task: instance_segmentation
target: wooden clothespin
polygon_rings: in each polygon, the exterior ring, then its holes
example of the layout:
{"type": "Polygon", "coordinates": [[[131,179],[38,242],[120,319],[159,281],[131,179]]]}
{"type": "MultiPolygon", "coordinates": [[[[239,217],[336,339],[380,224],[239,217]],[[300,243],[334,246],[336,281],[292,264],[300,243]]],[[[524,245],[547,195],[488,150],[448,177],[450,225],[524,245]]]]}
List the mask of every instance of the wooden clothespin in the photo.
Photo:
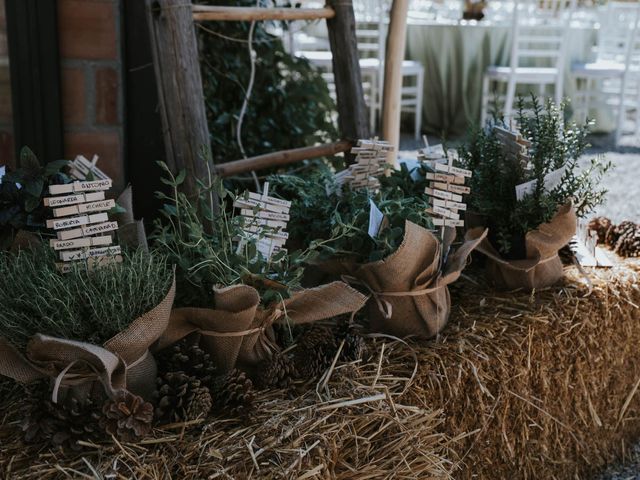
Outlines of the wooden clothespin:
{"type": "Polygon", "coordinates": [[[52,208],[54,218],[46,221],[47,227],[57,231],[57,238],[50,241],[51,248],[59,252],[62,263],[55,264],[59,271],[64,273],[71,270],[70,262],[83,261],[88,268],[94,268],[105,264],[122,262],[121,249],[119,245],[112,245],[113,239],[109,233],[119,228],[117,222],[109,221],[108,211],[115,206],[114,200],[105,199],[105,191],[111,188],[112,182],[109,178],[101,180],[91,181],[77,181],[72,183],[60,185],[51,185],[48,190],[51,196],[44,198],[44,205],[52,208]]]}

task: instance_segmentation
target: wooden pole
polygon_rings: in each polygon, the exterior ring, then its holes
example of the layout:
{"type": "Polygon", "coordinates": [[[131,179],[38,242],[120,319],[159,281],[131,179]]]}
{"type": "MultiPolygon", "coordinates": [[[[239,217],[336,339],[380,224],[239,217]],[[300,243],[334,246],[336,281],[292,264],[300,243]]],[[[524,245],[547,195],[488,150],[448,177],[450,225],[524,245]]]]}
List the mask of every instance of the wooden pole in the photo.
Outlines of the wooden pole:
{"type": "MultiPolygon", "coordinates": [[[[328,0],[327,4],[335,10],[335,16],[327,21],[330,45],[333,56],[332,62],[336,88],[339,128],[342,138],[355,142],[358,139],[365,139],[370,137],[366,106],[364,97],[355,30],[356,26],[352,0],[328,0]]],[[[346,153],[347,161],[352,161],[353,157],[350,153],[346,153]]]]}
{"type": "Polygon", "coordinates": [[[246,7],[216,6],[193,5],[193,20],[198,21],[252,21],[275,20],[312,20],[332,18],[335,16],[335,11],[330,8],[280,8],[246,7]]]}
{"type": "Polygon", "coordinates": [[[208,184],[207,158],[202,157],[202,147],[209,148],[210,143],[195,31],[193,23],[190,0],[145,0],[151,41],[151,47],[158,91],[159,103],[168,166],[175,174],[184,169],[187,174],[181,190],[192,198],[197,192],[196,178],[208,184]]]}
{"type": "Polygon", "coordinates": [[[341,152],[348,152],[353,144],[349,141],[344,140],[338,142],[322,145],[281,151],[225,163],[217,165],[215,169],[216,175],[223,177],[227,177],[261,169],[285,165],[308,159],[334,155],[341,152]]]}
{"type": "MultiPolygon", "coordinates": [[[[400,130],[401,96],[402,80],[402,65],[405,53],[406,37],[406,24],[408,12],[409,0],[393,0],[391,9],[389,30],[387,35],[382,110],[382,137],[399,148],[400,130]]],[[[388,155],[388,162],[395,167],[398,167],[397,154],[397,148],[388,155]]]]}

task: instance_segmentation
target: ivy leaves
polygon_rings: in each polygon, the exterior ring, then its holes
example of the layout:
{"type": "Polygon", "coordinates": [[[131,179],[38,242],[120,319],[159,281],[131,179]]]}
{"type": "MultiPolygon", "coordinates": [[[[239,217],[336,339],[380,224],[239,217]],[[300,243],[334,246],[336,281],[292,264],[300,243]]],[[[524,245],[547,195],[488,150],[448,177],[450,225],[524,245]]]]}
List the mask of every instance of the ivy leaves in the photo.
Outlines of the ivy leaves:
{"type": "MultiPolygon", "coordinates": [[[[249,156],[335,140],[337,133],[331,117],[336,108],[320,72],[305,59],[295,57],[286,52],[280,39],[267,31],[268,23],[259,22],[255,25],[253,48],[256,53],[255,83],[244,121],[242,140],[246,152],[249,156]]],[[[249,22],[221,22],[199,29],[200,59],[208,121],[215,161],[219,163],[241,158],[241,153],[236,140],[237,117],[243,102],[251,71],[247,42],[249,22]]],[[[221,2],[204,2],[219,5],[254,6],[256,1],[244,0],[225,0],[221,2]]]]}
{"type": "Polygon", "coordinates": [[[27,228],[36,229],[44,227],[44,208],[42,204],[42,198],[48,185],[54,183],[65,183],[71,180],[62,170],[70,163],[65,160],[52,161],[45,165],[41,165],[34,153],[27,147],[23,147],[20,153],[19,168],[14,171],[6,173],[0,181],[0,239],[0,249],[6,249],[12,240],[14,232],[20,229],[27,228]]]}

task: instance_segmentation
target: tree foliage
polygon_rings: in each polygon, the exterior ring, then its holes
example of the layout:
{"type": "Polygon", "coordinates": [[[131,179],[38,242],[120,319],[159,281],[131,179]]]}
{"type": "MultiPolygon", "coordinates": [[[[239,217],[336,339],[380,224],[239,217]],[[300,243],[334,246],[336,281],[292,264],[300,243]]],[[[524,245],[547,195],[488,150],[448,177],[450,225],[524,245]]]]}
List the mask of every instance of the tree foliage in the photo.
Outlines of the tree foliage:
{"type": "MultiPolygon", "coordinates": [[[[326,84],[318,71],[305,59],[294,57],[286,52],[280,39],[267,31],[265,22],[257,22],[254,27],[255,79],[253,90],[243,122],[242,141],[247,157],[279,150],[305,146],[336,139],[336,131],[331,118],[335,108],[326,84]]],[[[243,157],[236,141],[236,127],[251,73],[248,39],[250,22],[199,23],[198,36],[200,45],[201,67],[213,157],[216,163],[234,160],[243,157]]],[[[204,4],[254,6],[255,2],[240,0],[220,2],[205,1],[204,4]]]]}

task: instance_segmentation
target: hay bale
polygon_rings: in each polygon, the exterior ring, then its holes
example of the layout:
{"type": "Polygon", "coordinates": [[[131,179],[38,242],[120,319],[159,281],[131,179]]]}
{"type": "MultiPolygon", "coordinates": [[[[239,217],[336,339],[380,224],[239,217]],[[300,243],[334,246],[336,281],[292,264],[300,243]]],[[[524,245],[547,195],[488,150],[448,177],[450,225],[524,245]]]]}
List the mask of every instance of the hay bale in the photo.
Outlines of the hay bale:
{"type": "Polygon", "coordinates": [[[593,292],[588,296],[576,269],[568,269],[565,287],[548,289],[530,294],[498,294],[467,288],[456,291],[458,301],[455,315],[443,338],[429,349],[421,350],[419,380],[429,405],[443,410],[446,418],[443,432],[454,436],[463,432],[478,432],[460,441],[454,448],[461,459],[455,478],[578,478],[590,473],[625,452],[630,442],[640,436],[640,395],[636,393],[640,380],[640,291],[637,264],[628,263],[626,267],[593,272],[593,292]]]}
{"type": "Polygon", "coordinates": [[[624,267],[595,273],[591,296],[576,271],[568,268],[566,285],[529,294],[523,293],[498,294],[473,283],[469,277],[453,288],[453,310],[450,324],[437,341],[405,344],[384,338],[370,339],[373,355],[370,361],[339,365],[315,386],[299,386],[301,393],[291,399],[278,390],[260,393],[253,417],[245,422],[220,418],[163,427],[141,445],[87,445],[85,453],[65,455],[25,448],[19,440],[18,424],[20,395],[17,389],[0,400],[0,411],[5,412],[0,424],[0,474],[10,478],[75,478],[81,473],[94,477],[93,471],[119,478],[436,478],[582,478],[625,452],[631,442],[640,436],[640,310],[639,263],[626,262],[624,267]]]}

